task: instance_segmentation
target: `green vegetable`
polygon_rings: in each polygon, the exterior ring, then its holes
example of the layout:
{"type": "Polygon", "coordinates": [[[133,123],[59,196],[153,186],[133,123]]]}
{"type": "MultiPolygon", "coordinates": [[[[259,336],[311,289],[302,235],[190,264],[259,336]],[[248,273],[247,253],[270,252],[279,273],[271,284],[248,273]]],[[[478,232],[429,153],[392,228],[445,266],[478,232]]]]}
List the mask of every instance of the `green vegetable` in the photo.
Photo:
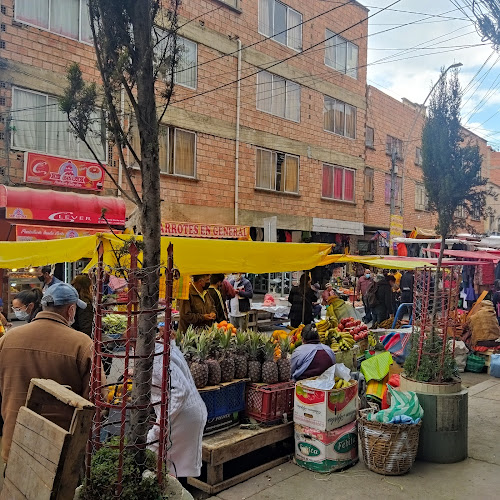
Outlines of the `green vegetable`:
{"type": "Polygon", "coordinates": [[[110,335],[115,334],[122,334],[125,332],[127,325],[127,318],[125,315],[113,314],[109,314],[104,316],[102,320],[103,329],[104,329],[106,333],[110,335]]]}

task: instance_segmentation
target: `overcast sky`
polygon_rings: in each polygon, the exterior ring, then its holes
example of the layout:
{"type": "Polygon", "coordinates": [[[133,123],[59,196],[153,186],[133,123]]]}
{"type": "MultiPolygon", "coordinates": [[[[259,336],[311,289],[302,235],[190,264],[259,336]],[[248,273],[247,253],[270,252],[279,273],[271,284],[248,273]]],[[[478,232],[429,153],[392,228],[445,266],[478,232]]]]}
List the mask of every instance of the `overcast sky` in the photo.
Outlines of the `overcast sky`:
{"type": "MultiPolygon", "coordinates": [[[[401,0],[389,10],[382,12],[369,20],[368,56],[368,83],[399,99],[405,97],[414,102],[422,103],[439,76],[439,69],[458,62],[464,64],[459,73],[462,87],[465,92],[462,103],[462,121],[465,126],[486,139],[494,149],[500,150],[500,52],[494,52],[491,45],[481,40],[470,20],[448,0],[401,0]]],[[[369,8],[371,16],[396,0],[360,0],[362,4],[369,8]]]]}

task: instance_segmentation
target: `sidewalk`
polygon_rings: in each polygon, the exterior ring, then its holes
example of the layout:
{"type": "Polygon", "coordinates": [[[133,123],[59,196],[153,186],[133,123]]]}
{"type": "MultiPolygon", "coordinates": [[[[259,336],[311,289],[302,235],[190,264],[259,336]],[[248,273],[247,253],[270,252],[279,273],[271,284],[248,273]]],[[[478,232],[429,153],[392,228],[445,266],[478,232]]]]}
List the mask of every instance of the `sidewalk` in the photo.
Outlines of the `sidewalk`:
{"type": "Polygon", "coordinates": [[[361,498],[392,500],[434,499],[439,500],[469,500],[476,497],[486,500],[499,498],[500,487],[500,379],[489,377],[486,380],[469,388],[469,458],[463,462],[445,465],[422,462],[416,462],[410,472],[404,476],[386,477],[370,472],[362,462],[344,472],[324,475],[304,470],[290,462],[262,474],[215,496],[211,500],[242,500],[246,499],[259,500],[289,500],[302,499],[329,500],[336,496],[348,499],[361,498]]]}

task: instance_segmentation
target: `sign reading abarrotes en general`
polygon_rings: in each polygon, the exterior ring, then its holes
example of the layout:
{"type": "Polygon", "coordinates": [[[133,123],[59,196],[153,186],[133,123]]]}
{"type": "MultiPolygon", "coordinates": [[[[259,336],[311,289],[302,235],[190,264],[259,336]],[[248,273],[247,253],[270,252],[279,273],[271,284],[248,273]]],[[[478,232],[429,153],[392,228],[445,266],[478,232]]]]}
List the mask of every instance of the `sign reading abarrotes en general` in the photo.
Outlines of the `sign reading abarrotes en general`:
{"type": "Polygon", "coordinates": [[[250,229],[248,226],[228,225],[204,224],[196,223],[162,222],[161,227],[161,234],[164,236],[174,236],[198,238],[225,239],[235,239],[248,240],[250,237],[250,229]]]}
{"type": "Polygon", "coordinates": [[[88,190],[99,191],[103,189],[104,175],[104,171],[101,166],[97,163],[64,158],[29,152],[25,154],[25,182],[28,183],[88,190]]]}

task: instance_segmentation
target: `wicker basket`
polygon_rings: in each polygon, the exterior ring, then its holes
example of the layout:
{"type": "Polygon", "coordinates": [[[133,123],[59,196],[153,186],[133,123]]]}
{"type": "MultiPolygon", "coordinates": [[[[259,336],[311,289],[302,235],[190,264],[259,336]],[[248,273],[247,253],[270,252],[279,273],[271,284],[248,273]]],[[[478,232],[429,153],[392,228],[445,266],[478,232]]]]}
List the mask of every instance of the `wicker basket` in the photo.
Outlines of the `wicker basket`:
{"type": "Polygon", "coordinates": [[[368,421],[364,415],[358,417],[358,429],[363,458],[368,469],[379,474],[386,475],[402,475],[408,472],[411,468],[414,462],[417,452],[419,441],[419,434],[421,423],[415,424],[392,424],[368,421]]]}

